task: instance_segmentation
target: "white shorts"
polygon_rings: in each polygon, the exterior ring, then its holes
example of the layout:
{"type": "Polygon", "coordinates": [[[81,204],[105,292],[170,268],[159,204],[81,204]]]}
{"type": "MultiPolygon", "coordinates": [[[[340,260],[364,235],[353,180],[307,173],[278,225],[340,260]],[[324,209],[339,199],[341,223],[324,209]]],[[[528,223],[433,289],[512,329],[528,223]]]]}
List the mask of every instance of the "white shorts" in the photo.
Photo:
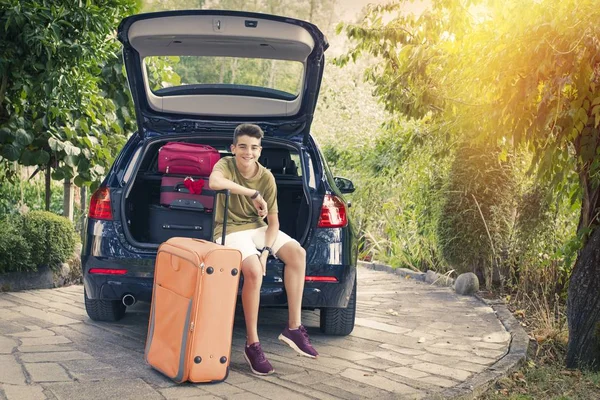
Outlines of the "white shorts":
{"type": "MultiPolygon", "coordinates": [[[[243,260],[253,255],[260,255],[259,249],[262,249],[265,245],[264,239],[267,226],[264,227],[236,232],[227,235],[225,239],[225,245],[241,251],[243,260]]],[[[295,240],[285,233],[281,231],[279,231],[274,243],[271,247],[274,254],[275,254],[286,244],[295,240]]],[[[221,244],[221,236],[214,241],[217,243],[221,244]]]]}

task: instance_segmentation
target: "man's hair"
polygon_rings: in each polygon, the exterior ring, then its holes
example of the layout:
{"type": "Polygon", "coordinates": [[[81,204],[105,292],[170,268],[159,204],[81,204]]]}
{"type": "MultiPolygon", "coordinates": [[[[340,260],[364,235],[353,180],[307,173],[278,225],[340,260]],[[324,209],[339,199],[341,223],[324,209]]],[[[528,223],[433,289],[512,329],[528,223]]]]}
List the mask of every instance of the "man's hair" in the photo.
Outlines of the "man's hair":
{"type": "Polygon", "coordinates": [[[233,138],[233,144],[236,145],[238,137],[246,135],[252,137],[256,138],[260,140],[265,136],[262,130],[258,125],[252,124],[240,124],[235,128],[233,138]]]}

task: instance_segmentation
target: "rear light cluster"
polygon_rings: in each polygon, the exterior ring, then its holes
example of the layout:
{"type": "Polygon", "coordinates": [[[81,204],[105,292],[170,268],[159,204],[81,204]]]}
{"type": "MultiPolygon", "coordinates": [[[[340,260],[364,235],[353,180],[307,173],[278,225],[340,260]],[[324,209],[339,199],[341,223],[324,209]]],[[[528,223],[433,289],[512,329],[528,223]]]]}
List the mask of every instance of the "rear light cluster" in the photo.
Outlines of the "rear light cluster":
{"type": "Polygon", "coordinates": [[[124,275],[128,272],[127,271],[126,269],[116,269],[96,268],[91,268],[89,271],[90,274],[95,274],[116,275],[124,275]]]}
{"type": "Polygon", "coordinates": [[[113,220],[112,211],[111,207],[110,192],[109,188],[105,187],[101,187],[95,191],[91,198],[90,202],[89,213],[89,218],[99,219],[104,220],[113,220]]]}
{"type": "Polygon", "coordinates": [[[346,206],[342,199],[334,195],[326,194],[324,198],[323,206],[322,206],[319,220],[318,227],[323,228],[334,228],[345,227],[348,223],[346,206]]]}
{"type": "Polygon", "coordinates": [[[334,276],[306,276],[305,279],[306,282],[322,282],[337,283],[338,279],[334,276]]]}

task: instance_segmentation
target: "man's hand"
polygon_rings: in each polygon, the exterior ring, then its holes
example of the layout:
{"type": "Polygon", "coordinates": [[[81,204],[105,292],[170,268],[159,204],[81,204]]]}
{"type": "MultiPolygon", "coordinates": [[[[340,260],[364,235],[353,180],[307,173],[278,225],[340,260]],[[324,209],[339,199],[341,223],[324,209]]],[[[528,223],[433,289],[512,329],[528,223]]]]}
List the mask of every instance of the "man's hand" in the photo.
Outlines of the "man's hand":
{"type": "Polygon", "coordinates": [[[257,210],[258,214],[261,218],[265,218],[267,216],[268,210],[266,201],[263,199],[262,195],[258,195],[255,199],[252,200],[253,204],[257,210]]]}
{"type": "Polygon", "coordinates": [[[262,268],[262,272],[263,276],[266,276],[266,268],[267,260],[269,253],[268,251],[264,251],[260,254],[259,258],[262,268]]]}

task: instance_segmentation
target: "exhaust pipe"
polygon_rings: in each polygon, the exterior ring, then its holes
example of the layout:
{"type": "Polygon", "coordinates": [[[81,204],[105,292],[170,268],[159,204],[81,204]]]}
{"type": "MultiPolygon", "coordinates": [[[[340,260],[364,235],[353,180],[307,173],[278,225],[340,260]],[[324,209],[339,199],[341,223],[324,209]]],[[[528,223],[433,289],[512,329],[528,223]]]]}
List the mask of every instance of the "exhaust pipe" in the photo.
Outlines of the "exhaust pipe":
{"type": "Polygon", "coordinates": [[[122,301],[123,305],[128,306],[133,306],[136,302],[136,298],[131,294],[127,294],[123,296],[122,301]]]}

